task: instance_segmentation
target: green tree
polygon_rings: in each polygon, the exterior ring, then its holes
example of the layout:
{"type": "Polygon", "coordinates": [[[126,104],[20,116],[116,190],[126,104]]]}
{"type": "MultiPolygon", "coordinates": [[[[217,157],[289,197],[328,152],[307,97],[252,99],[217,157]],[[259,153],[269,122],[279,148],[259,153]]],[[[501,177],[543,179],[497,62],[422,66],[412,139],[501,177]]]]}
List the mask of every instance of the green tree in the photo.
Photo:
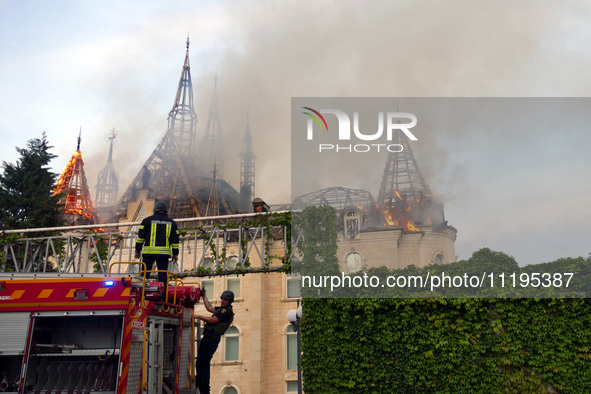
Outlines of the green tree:
{"type": "Polygon", "coordinates": [[[20,155],[15,165],[3,161],[3,172],[0,176],[0,229],[16,229],[50,227],[62,225],[63,220],[60,216],[61,210],[58,204],[60,195],[53,195],[53,190],[57,176],[57,174],[51,172],[48,166],[50,160],[56,156],[48,151],[53,147],[48,144],[45,132],[42,137],[29,140],[26,148],[16,148],[20,155]]]}

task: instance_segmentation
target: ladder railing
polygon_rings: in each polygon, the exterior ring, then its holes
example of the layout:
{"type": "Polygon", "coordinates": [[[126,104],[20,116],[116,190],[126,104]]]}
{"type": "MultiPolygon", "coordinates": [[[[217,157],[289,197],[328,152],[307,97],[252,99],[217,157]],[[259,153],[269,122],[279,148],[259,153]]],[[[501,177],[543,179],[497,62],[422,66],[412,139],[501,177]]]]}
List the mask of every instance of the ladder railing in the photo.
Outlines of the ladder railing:
{"type": "MultiPolygon", "coordinates": [[[[178,265],[169,267],[169,271],[195,276],[203,276],[238,273],[281,271],[283,265],[290,263],[297,250],[302,233],[292,234],[289,220],[277,221],[277,215],[242,214],[216,217],[178,219],[181,238],[178,265]]],[[[2,231],[0,242],[0,271],[21,272],[97,273],[107,273],[113,262],[133,261],[134,250],[139,222],[97,225],[2,231]],[[45,236],[36,235],[44,232],[52,234],[45,236]],[[124,232],[119,228],[127,228],[124,232]]],[[[133,266],[118,265],[118,273],[125,272],[133,266]]],[[[277,214],[287,216],[290,212],[282,212],[277,214]]]]}

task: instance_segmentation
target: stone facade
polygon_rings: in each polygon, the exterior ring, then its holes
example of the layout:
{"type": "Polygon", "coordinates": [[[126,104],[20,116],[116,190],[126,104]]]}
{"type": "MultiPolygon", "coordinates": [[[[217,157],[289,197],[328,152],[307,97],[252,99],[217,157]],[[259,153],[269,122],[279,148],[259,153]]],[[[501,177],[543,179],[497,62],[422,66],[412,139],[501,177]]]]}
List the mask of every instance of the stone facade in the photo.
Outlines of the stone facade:
{"type": "MultiPolygon", "coordinates": [[[[293,286],[288,293],[288,281],[299,280],[282,273],[253,274],[207,277],[198,280],[202,287],[208,289],[208,297],[213,305],[220,305],[220,293],[229,288],[237,294],[234,304],[235,318],[233,324],[235,334],[228,334],[223,337],[211,364],[211,392],[215,394],[236,393],[242,394],[259,393],[279,394],[297,392],[297,371],[293,363],[295,338],[286,316],[288,311],[297,308],[298,292],[293,293],[293,286]],[[288,363],[288,349],[291,345],[292,362],[288,363]],[[239,344],[236,352],[236,340],[239,344]]],[[[399,225],[376,229],[355,231],[346,235],[344,231],[340,231],[337,255],[343,272],[348,273],[356,269],[384,266],[392,269],[403,268],[412,264],[418,267],[455,261],[454,243],[457,232],[450,226],[434,232],[430,226],[421,227],[419,232],[405,232],[399,225]],[[351,261],[351,254],[357,254],[358,261],[351,261]]],[[[152,214],[153,200],[148,199],[145,190],[138,190],[136,200],[129,203],[128,210],[129,217],[124,221],[138,222],[144,217],[152,214]]],[[[180,271],[194,268],[195,257],[203,254],[203,247],[189,248],[181,243],[180,271]]],[[[273,240],[269,251],[270,255],[284,255],[284,244],[279,240],[273,240]]],[[[230,259],[238,254],[238,245],[229,243],[226,252],[230,259]]],[[[251,266],[260,265],[260,259],[256,253],[251,253],[251,266]]],[[[197,314],[209,314],[200,302],[196,307],[197,314]]],[[[344,223],[340,223],[340,228],[348,228],[344,223]]]]}

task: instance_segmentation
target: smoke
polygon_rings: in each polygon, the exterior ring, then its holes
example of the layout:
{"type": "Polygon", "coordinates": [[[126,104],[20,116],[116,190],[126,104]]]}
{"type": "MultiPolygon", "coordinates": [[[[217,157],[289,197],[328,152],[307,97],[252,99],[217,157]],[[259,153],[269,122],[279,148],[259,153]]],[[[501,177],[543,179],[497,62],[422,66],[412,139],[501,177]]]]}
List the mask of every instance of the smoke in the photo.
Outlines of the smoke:
{"type": "MultiPolygon", "coordinates": [[[[120,131],[114,154],[114,164],[120,175],[121,194],[165,133],[167,113],[172,106],[184,55],[187,29],[191,38],[190,57],[198,125],[198,142],[202,139],[216,74],[218,78],[218,99],[226,150],[224,178],[239,189],[239,160],[248,112],[256,154],[256,194],[271,204],[290,201],[290,97],[384,97],[578,95],[588,92],[590,78],[575,82],[561,64],[570,64],[579,71],[588,65],[588,60],[569,63],[575,54],[562,51],[559,44],[568,34],[568,23],[580,10],[570,10],[559,4],[534,7],[534,2],[499,2],[475,3],[462,0],[429,2],[428,6],[408,1],[371,3],[322,1],[304,5],[300,2],[228,2],[221,5],[186,5],[180,8],[164,7],[117,36],[106,37],[89,44],[82,57],[79,50],[71,61],[75,66],[80,58],[92,59],[91,71],[95,77],[83,90],[92,94],[89,104],[95,108],[91,136],[86,136],[83,128],[83,144],[87,173],[92,190],[98,172],[105,162],[108,149],[107,134],[113,127],[120,131]]],[[[446,200],[478,194],[478,187],[467,185],[471,169],[455,157],[458,151],[440,138],[425,134],[424,143],[414,151],[421,169],[434,192],[446,200]]],[[[317,170],[313,175],[319,188],[342,184],[333,172],[317,170]]],[[[458,141],[462,136],[454,129],[430,128],[425,124],[425,133],[435,129],[447,139],[458,141]]],[[[374,163],[374,167],[380,179],[384,163],[374,163]]],[[[363,176],[364,167],[355,174],[363,176]]]]}

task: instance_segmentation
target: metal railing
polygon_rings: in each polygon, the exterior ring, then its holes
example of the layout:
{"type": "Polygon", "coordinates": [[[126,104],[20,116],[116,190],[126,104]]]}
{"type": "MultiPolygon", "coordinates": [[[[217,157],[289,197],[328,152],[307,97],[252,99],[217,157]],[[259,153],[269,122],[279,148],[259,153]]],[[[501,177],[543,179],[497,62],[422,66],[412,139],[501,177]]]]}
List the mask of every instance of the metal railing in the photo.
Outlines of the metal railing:
{"type": "MultiPolygon", "coordinates": [[[[169,271],[175,271],[192,276],[205,276],[238,273],[277,271],[290,262],[302,234],[291,235],[290,220],[277,220],[278,217],[289,218],[290,212],[284,211],[271,214],[246,214],[210,217],[176,219],[181,235],[178,267],[169,267],[169,271]]],[[[2,242],[0,271],[24,272],[107,273],[112,262],[132,262],[139,222],[79,226],[72,226],[2,231],[2,242]],[[41,233],[51,233],[52,235],[36,236],[41,233]]],[[[119,273],[129,268],[124,265],[118,265],[119,273]]]]}

